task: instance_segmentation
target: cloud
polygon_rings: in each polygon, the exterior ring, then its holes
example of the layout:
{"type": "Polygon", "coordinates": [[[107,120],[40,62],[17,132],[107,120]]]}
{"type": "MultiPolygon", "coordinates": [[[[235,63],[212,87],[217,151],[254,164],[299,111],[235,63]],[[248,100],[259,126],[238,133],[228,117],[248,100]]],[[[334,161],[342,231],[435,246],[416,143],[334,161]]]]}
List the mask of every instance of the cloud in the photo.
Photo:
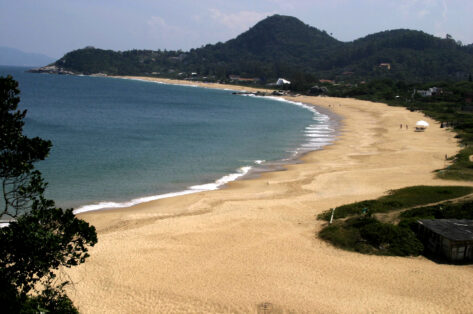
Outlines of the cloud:
{"type": "Polygon", "coordinates": [[[147,29],[147,37],[153,40],[158,40],[159,45],[164,47],[168,49],[180,49],[186,46],[185,43],[189,38],[194,38],[195,34],[191,31],[185,28],[176,26],[168,23],[165,19],[159,16],[152,16],[146,21],[147,29]]]}
{"type": "Polygon", "coordinates": [[[443,0],[442,3],[443,8],[442,12],[442,16],[445,23],[447,20],[448,8],[445,0],[443,0]]]}
{"type": "Polygon", "coordinates": [[[147,21],[147,25],[148,25],[150,29],[155,30],[168,31],[177,30],[180,28],[173,26],[169,25],[162,17],[157,16],[153,16],[147,21]]]}
{"type": "Polygon", "coordinates": [[[430,13],[430,10],[425,9],[421,9],[423,10],[420,10],[417,14],[419,18],[423,18],[424,17],[430,13]]]}
{"type": "Polygon", "coordinates": [[[210,16],[213,20],[229,29],[236,31],[243,31],[257,22],[265,18],[270,15],[275,14],[272,12],[265,12],[261,13],[252,11],[242,11],[235,13],[224,13],[217,9],[209,9],[210,16]]]}
{"type": "Polygon", "coordinates": [[[402,16],[406,17],[410,17],[414,14],[421,18],[426,15],[431,13],[431,9],[437,6],[438,0],[404,0],[395,3],[402,16]]]}
{"type": "Polygon", "coordinates": [[[151,34],[159,35],[163,37],[167,37],[171,38],[174,36],[182,36],[188,34],[190,31],[185,28],[181,27],[170,24],[163,18],[158,16],[151,16],[146,23],[148,25],[148,29],[151,34]]]}
{"type": "Polygon", "coordinates": [[[436,35],[440,37],[445,37],[447,33],[445,25],[447,24],[448,20],[447,16],[448,12],[448,8],[445,0],[442,0],[442,10],[441,14],[442,18],[440,19],[435,23],[436,35]]]}

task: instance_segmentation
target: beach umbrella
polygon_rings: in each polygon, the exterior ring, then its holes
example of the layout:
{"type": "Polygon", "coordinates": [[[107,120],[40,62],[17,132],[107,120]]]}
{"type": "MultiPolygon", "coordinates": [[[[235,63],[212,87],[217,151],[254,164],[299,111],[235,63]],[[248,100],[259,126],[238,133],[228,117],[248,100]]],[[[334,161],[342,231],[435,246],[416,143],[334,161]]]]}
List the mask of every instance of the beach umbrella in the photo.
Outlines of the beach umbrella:
{"type": "Polygon", "coordinates": [[[419,120],[421,121],[417,121],[416,126],[417,127],[424,127],[424,128],[429,126],[429,123],[423,120],[419,120]]]}

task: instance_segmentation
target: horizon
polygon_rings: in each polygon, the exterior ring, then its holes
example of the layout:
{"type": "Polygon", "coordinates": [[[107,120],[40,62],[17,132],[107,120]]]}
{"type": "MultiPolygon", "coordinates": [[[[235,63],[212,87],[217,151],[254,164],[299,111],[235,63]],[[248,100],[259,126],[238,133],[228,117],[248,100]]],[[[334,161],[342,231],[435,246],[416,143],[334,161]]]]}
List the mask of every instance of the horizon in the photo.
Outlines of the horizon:
{"type": "Polygon", "coordinates": [[[100,3],[89,1],[80,2],[52,0],[35,3],[25,0],[0,5],[0,28],[4,30],[0,35],[0,46],[17,49],[27,53],[37,53],[58,59],[68,52],[89,46],[110,50],[180,50],[187,51],[207,45],[227,41],[246,31],[260,21],[275,14],[295,17],[306,24],[326,32],[339,41],[348,42],[376,33],[388,30],[401,29],[419,30],[443,39],[447,34],[466,45],[473,43],[473,21],[467,17],[473,10],[473,3],[463,0],[422,0],[397,2],[389,0],[374,2],[366,0],[360,2],[341,0],[331,3],[304,0],[296,1],[264,0],[249,4],[247,0],[236,3],[218,3],[213,0],[204,0],[197,4],[187,0],[176,3],[155,3],[149,0],[142,0],[134,2],[106,0],[100,3]]]}

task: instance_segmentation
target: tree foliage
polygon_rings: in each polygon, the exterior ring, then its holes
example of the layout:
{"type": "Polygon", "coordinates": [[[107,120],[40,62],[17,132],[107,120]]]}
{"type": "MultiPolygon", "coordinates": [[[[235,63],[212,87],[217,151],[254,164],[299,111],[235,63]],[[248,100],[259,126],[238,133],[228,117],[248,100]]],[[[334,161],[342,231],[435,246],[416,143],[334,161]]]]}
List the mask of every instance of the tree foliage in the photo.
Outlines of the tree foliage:
{"type": "Polygon", "coordinates": [[[0,113],[2,122],[0,126],[0,178],[2,186],[1,218],[11,220],[8,226],[0,229],[0,301],[6,312],[32,312],[44,309],[53,312],[72,312],[76,311],[63,289],[67,282],[57,282],[56,274],[60,267],[70,267],[83,263],[88,256],[88,247],[96,244],[97,238],[95,228],[86,222],[75,217],[71,209],[64,210],[55,206],[54,202],[43,197],[46,185],[39,171],[34,169],[34,163],[47,158],[51,143],[37,137],[29,138],[23,134],[24,119],[27,112],[18,110],[19,98],[18,83],[9,76],[0,78],[0,113]]]}

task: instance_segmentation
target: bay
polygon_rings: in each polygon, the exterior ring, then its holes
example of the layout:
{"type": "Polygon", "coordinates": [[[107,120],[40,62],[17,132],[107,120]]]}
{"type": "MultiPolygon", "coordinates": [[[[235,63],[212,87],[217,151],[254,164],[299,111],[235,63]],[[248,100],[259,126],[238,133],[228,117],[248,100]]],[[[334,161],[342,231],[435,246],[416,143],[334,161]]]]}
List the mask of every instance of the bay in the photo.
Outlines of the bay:
{"type": "Polygon", "coordinates": [[[145,197],[166,196],[219,188],[226,182],[236,179],[253,168],[279,160],[293,158],[298,151],[317,149],[328,143],[333,137],[333,130],[327,117],[307,107],[273,99],[233,95],[231,91],[159,84],[150,82],[100,77],[35,74],[26,72],[27,68],[13,67],[0,67],[0,76],[11,74],[19,83],[21,101],[20,108],[29,110],[25,122],[25,131],[28,136],[37,136],[54,142],[49,158],[36,164],[49,184],[46,195],[62,207],[72,207],[84,210],[123,206],[143,201],[145,197]]]}

